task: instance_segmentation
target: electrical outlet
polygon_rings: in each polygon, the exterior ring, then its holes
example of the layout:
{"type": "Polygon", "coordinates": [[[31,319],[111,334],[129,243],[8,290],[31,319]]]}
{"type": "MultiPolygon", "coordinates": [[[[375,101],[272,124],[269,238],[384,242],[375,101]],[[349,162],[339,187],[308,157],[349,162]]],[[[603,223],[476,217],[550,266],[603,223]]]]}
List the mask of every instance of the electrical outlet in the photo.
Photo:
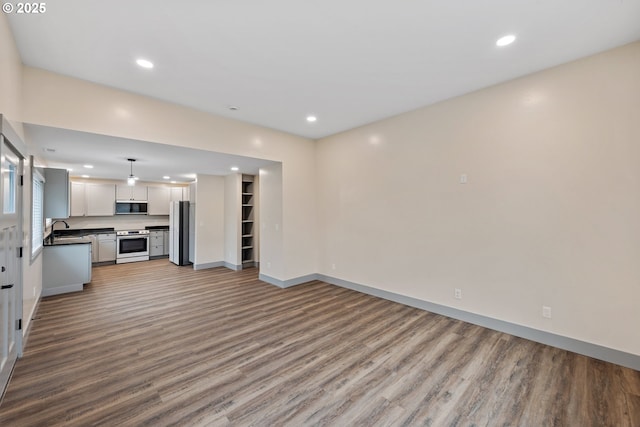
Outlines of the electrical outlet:
{"type": "Polygon", "coordinates": [[[551,309],[551,307],[547,306],[543,306],[542,309],[542,316],[546,318],[552,318],[551,309]]]}
{"type": "Polygon", "coordinates": [[[461,174],[460,177],[460,184],[466,184],[468,180],[467,175],[468,174],[461,174]]]}
{"type": "Polygon", "coordinates": [[[462,299],[462,290],[458,288],[455,288],[454,293],[454,297],[457,299],[462,299]]]}
{"type": "Polygon", "coordinates": [[[267,262],[267,268],[271,268],[271,263],[269,262],[267,262]]]}
{"type": "Polygon", "coordinates": [[[332,270],[336,270],[336,265],[337,264],[333,263],[331,265],[332,270]]]}

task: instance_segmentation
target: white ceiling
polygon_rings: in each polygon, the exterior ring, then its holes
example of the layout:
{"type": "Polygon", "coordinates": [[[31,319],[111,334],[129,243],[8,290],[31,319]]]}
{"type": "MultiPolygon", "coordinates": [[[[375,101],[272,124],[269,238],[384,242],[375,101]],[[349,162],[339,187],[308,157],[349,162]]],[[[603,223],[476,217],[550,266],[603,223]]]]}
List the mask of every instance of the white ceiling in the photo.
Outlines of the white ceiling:
{"type": "Polygon", "coordinates": [[[46,2],[46,12],[39,15],[7,15],[19,49],[25,64],[307,137],[319,138],[640,39],[640,0],[403,0],[327,0],[312,2],[297,0],[197,0],[183,1],[151,0],[69,0],[46,2]],[[518,37],[512,46],[496,48],[496,39],[511,32],[518,37]],[[133,62],[140,56],[155,62],[154,70],[142,70],[133,62]],[[304,118],[309,114],[317,114],[318,122],[309,125],[304,118]],[[229,105],[239,106],[239,111],[229,111],[229,105]]]}
{"type": "Polygon", "coordinates": [[[178,183],[185,183],[193,181],[196,174],[223,175],[234,173],[230,168],[235,166],[239,168],[239,172],[253,175],[257,174],[260,167],[274,163],[270,161],[161,144],[55,128],[26,124],[25,132],[33,151],[47,161],[46,167],[72,169],[71,176],[80,177],[85,174],[94,179],[120,179],[124,182],[130,173],[131,167],[128,158],[137,159],[133,164],[133,172],[141,181],[154,182],[169,182],[174,180],[178,183]],[[93,165],[92,169],[84,168],[85,164],[93,165]],[[165,175],[170,176],[170,180],[162,179],[165,175]]]}

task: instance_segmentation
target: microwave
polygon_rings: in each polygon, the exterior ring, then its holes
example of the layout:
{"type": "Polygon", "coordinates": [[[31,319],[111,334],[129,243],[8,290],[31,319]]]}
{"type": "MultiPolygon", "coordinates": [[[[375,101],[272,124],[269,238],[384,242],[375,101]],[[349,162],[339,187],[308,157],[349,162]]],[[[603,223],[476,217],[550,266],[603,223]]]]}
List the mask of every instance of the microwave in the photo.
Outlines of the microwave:
{"type": "Polygon", "coordinates": [[[115,215],[132,214],[147,215],[147,201],[116,201],[115,208],[115,215]]]}

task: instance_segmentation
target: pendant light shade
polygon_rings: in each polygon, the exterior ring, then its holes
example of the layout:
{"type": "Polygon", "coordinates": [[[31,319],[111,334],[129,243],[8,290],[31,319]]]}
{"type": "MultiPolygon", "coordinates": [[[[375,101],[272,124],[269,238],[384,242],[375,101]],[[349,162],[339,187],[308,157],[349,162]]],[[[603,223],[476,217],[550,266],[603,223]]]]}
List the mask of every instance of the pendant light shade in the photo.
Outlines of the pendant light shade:
{"type": "Polygon", "coordinates": [[[130,174],[127,180],[127,185],[131,186],[135,186],[135,182],[137,178],[135,176],[133,173],[133,162],[134,162],[137,160],[135,159],[128,158],[130,159],[126,159],[130,162],[130,174]]]}

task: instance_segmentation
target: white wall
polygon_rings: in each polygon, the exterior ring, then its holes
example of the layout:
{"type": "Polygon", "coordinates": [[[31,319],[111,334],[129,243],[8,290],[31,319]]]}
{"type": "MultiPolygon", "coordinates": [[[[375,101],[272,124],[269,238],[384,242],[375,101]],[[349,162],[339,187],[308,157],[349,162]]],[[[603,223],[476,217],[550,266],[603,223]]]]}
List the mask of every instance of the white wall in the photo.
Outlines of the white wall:
{"type": "Polygon", "coordinates": [[[217,176],[198,174],[196,187],[195,204],[196,238],[195,242],[194,269],[205,268],[211,264],[224,262],[225,258],[224,250],[225,238],[225,209],[224,205],[225,177],[217,176]]]}
{"type": "Polygon", "coordinates": [[[587,58],[318,141],[318,198],[320,230],[319,271],[326,275],[640,355],[638,328],[640,324],[640,167],[640,42],[587,58]],[[542,318],[542,305],[551,306],[553,319],[542,318]],[[462,288],[463,300],[454,300],[454,288],[462,288]],[[469,176],[467,184],[460,184],[461,173],[469,176]]]}
{"type": "MultiPolygon", "coordinates": [[[[316,147],[312,141],[33,68],[23,70],[5,18],[0,13],[0,112],[25,122],[274,160],[282,163],[261,170],[261,272],[281,280],[320,273],[640,355],[636,327],[640,322],[637,302],[640,298],[640,221],[640,170],[637,166],[640,150],[640,44],[637,43],[321,140],[316,147]],[[553,307],[553,320],[540,316],[542,304],[553,307]],[[455,286],[463,289],[463,300],[452,299],[455,286]],[[468,174],[468,184],[459,184],[460,174],[468,174]]],[[[203,260],[224,260],[223,248],[212,248],[203,260]]],[[[24,279],[37,281],[36,264],[24,268],[24,279]]],[[[211,235],[224,233],[215,225],[211,235]]]]}
{"type": "MultiPolygon", "coordinates": [[[[260,272],[270,277],[280,278],[284,276],[284,267],[296,260],[283,257],[284,251],[283,230],[287,226],[283,224],[283,214],[282,203],[283,197],[282,184],[283,176],[281,164],[274,164],[259,170],[259,178],[260,188],[258,197],[260,208],[259,228],[260,238],[259,244],[260,250],[260,272]]],[[[255,223],[254,227],[259,226],[255,223]]]]}
{"type": "MultiPolygon", "coordinates": [[[[315,273],[317,269],[316,233],[315,168],[315,141],[225,118],[203,112],[37,69],[25,67],[23,76],[24,82],[23,100],[24,122],[116,136],[265,159],[282,162],[282,181],[277,181],[281,186],[282,196],[283,226],[279,232],[284,245],[267,245],[266,248],[276,248],[285,252],[271,255],[272,263],[280,263],[287,259],[287,265],[274,265],[272,272],[279,272],[275,279],[284,280],[315,273]]],[[[267,205],[274,202],[264,199],[267,205]]]]}
{"type": "Polygon", "coordinates": [[[254,184],[253,188],[254,196],[254,203],[253,212],[255,224],[253,235],[253,243],[254,247],[253,256],[255,262],[258,263],[260,262],[260,226],[261,222],[260,211],[260,178],[259,174],[254,176],[254,184]]]}
{"type": "Polygon", "coordinates": [[[0,12],[0,114],[5,115],[18,135],[24,140],[24,129],[20,122],[22,117],[22,63],[13,36],[9,27],[6,15],[0,12]]]}
{"type": "MultiPolygon", "coordinates": [[[[5,15],[4,13],[0,13],[0,114],[5,116],[18,136],[24,140],[24,130],[21,122],[22,118],[22,63],[5,15]]],[[[22,305],[23,327],[23,335],[27,332],[30,324],[31,318],[42,291],[42,257],[39,256],[32,261],[30,257],[31,249],[31,173],[29,159],[29,155],[34,154],[24,150],[21,154],[25,157],[24,168],[25,183],[23,187],[22,219],[23,223],[23,246],[28,256],[23,257],[22,266],[23,298],[22,305]]]]}
{"type": "Polygon", "coordinates": [[[241,174],[230,174],[225,176],[224,201],[224,238],[225,262],[234,266],[239,266],[242,264],[241,259],[241,251],[239,243],[239,238],[241,231],[241,212],[240,207],[241,201],[240,197],[241,189],[241,174]]]}

